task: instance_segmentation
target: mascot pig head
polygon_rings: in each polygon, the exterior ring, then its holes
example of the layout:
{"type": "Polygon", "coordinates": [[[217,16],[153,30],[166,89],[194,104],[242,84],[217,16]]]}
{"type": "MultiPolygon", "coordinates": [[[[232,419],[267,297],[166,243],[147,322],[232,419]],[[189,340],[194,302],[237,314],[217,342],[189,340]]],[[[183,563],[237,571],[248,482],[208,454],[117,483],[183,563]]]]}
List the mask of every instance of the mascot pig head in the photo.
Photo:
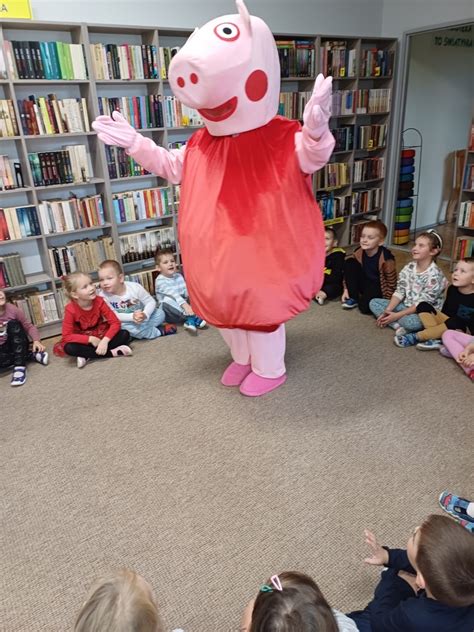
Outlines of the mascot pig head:
{"type": "Polygon", "coordinates": [[[210,134],[214,136],[231,135],[251,130],[265,125],[277,114],[280,88],[280,70],[278,54],[274,38],[268,26],[260,18],[251,16],[242,0],[236,0],[238,14],[223,16],[210,21],[194,32],[173,59],[169,68],[169,80],[173,93],[182,103],[199,111],[210,134]]]}

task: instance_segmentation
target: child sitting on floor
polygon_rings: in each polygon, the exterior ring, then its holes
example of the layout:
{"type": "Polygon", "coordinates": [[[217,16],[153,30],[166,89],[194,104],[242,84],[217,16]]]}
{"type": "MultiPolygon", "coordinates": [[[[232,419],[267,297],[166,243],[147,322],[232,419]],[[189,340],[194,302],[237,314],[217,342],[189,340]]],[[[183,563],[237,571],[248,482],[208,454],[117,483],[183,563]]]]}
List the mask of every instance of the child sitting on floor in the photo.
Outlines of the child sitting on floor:
{"type": "Polygon", "coordinates": [[[468,500],[455,495],[448,491],[445,491],[440,494],[439,501],[441,508],[445,511],[471,533],[474,534],[474,502],[468,500]]]}
{"type": "Polygon", "coordinates": [[[192,333],[196,333],[198,329],[202,329],[206,327],[206,322],[197,316],[189,303],[189,295],[184,277],[178,272],[174,255],[171,249],[157,250],[155,257],[156,264],[159,274],[155,281],[155,289],[156,295],[166,315],[166,320],[170,323],[183,323],[185,329],[192,333]]]}
{"type": "Polygon", "coordinates": [[[284,572],[270,578],[260,589],[258,596],[249,603],[243,614],[240,628],[241,632],[357,632],[357,627],[347,616],[335,610],[332,610],[316,584],[309,576],[299,572],[284,572]]]}
{"type": "Polygon", "coordinates": [[[454,358],[459,365],[472,381],[474,381],[474,337],[459,331],[449,330],[442,334],[442,342],[444,346],[440,350],[443,356],[454,358]]]}
{"type": "Polygon", "coordinates": [[[474,628],[474,535],[446,516],[430,515],[421,526],[416,528],[407,545],[407,550],[389,549],[379,545],[373,533],[365,531],[366,541],[371,550],[371,556],[365,559],[366,564],[386,566],[371,602],[363,611],[353,612],[349,615],[356,623],[361,632],[381,631],[386,632],[472,632],[474,628]]]}
{"type": "Polygon", "coordinates": [[[157,307],[155,299],[140,284],[135,282],[125,281],[123,271],[119,263],[114,260],[105,260],[100,264],[98,272],[100,288],[99,295],[103,297],[119,318],[122,328],[130,333],[132,337],[139,339],[152,339],[176,333],[177,329],[172,325],[164,324],[165,314],[161,307],[157,307]]]}
{"type": "Polygon", "coordinates": [[[369,304],[372,298],[390,299],[396,285],[396,269],[395,260],[391,251],[383,246],[387,233],[387,228],[384,223],[379,220],[373,220],[364,224],[361,234],[360,247],[347,257],[344,264],[344,289],[341,300],[343,309],[352,309],[358,306],[360,311],[364,314],[370,314],[369,304]]]}
{"type": "Polygon", "coordinates": [[[443,301],[443,297],[447,284],[446,278],[435,262],[436,257],[442,249],[442,238],[434,231],[430,230],[419,235],[416,239],[412,251],[413,261],[407,264],[401,271],[398,278],[397,286],[390,300],[374,298],[370,302],[370,309],[377,319],[376,324],[381,328],[388,326],[396,331],[395,342],[398,346],[407,346],[406,341],[402,336],[407,332],[415,332],[423,329],[422,322],[416,312],[418,303],[427,302],[436,309],[440,309],[443,301]]]}
{"type": "Polygon", "coordinates": [[[96,288],[89,275],[79,272],[75,272],[64,277],[63,284],[64,290],[70,302],[66,305],[62,327],[62,340],[54,346],[54,353],[60,356],[69,355],[77,358],[77,368],[83,368],[89,359],[97,359],[106,357],[132,356],[132,350],[127,345],[130,339],[129,331],[120,330],[120,322],[103,298],[96,295],[96,288]]]}
{"type": "MultiPolygon", "coordinates": [[[[136,573],[130,570],[125,569],[110,576],[97,581],[90,589],[88,596],[79,613],[75,623],[74,632],[164,632],[163,624],[160,618],[151,587],[146,580],[136,573]]],[[[173,632],[184,632],[177,629],[173,632]]]]}
{"type": "Polygon", "coordinates": [[[322,288],[316,295],[314,299],[318,304],[323,305],[327,299],[335,299],[342,295],[343,287],[343,271],[345,256],[345,251],[341,248],[337,247],[338,242],[335,230],[331,227],[327,226],[325,229],[325,246],[326,254],[323,284],[322,288]]]}
{"type": "Polygon", "coordinates": [[[10,385],[14,387],[23,385],[26,380],[26,365],[28,360],[33,359],[44,365],[48,365],[48,354],[41,342],[38,330],[27,318],[21,309],[7,301],[6,293],[0,288],[0,370],[13,367],[10,385]],[[32,340],[32,351],[28,349],[32,340]]]}
{"type": "Polygon", "coordinates": [[[441,311],[436,310],[430,303],[422,302],[417,305],[416,311],[424,328],[419,332],[407,333],[399,340],[400,346],[406,346],[415,345],[422,350],[438,349],[442,346],[441,337],[446,330],[452,330],[469,331],[474,334],[474,258],[469,258],[458,262],[452,274],[452,285],[449,286],[444,304],[441,311]]]}

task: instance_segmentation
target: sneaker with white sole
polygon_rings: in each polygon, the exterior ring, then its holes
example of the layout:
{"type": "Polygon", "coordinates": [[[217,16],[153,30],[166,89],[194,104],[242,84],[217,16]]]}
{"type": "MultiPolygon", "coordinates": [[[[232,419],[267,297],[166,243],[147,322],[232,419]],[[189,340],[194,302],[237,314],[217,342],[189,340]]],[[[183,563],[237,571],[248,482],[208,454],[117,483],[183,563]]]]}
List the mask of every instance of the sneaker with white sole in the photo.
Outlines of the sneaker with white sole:
{"type": "Polygon", "coordinates": [[[416,345],[418,341],[417,337],[415,333],[407,333],[401,336],[395,335],[394,342],[398,347],[403,348],[416,345]]]}
{"type": "Polygon", "coordinates": [[[77,364],[77,368],[80,369],[84,368],[88,361],[88,359],[83,357],[77,357],[76,362],[77,364]]]}
{"type": "Polygon", "coordinates": [[[197,316],[195,316],[194,319],[195,324],[199,329],[203,329],[207,327],[207,322],[197,316]]]}
{"type": "Polygon", "coordinates": [[[351,298],[347,298],[342,304],[342,309],[350,310],[356,308],[358,305],[357,301],[351,298]]]}
{"type": "Polygon", "coordinates": [[[26,381],[26,367],[22,366],[15,366],[13,370],[11,381],[11,387],[15,387],[23,385],[26,381]]]}
{"type": "Polygon", "coordinates": [[[315,300],[318,304],[322,306],[323,304],[324,306],[325,300],[323,297],[318,297],[316,298],[315,299],[315,300]]]}
{"type": "Polygon", "coordinates": [[[395,328],[395,335],[398,336],[403,336],[407,334],[407,333],[404,327],[400,326],[396,327],[395,328]]]}
{"type": "Polygon", "coordinates": [[[188,317],[184,324],[183,323],[183,328],[185,329],[191,333],[197,333],[197,328],[193,317],[188,317]]]}
{"type": "Polygon", "coordinates": [[[45,366],[48,364],[49,360],[49,356],[47,351],[42,351],[44,352],[32,352],[31,355],[32,359],[41,364],[45,366]]]}
{"type": "Polygon", "coordinates": [[[424,350],[440,350],[443,345],[442,346],[442,341],[439,339],[431,339],[419,343],[416,345],[417,349],[424,350]]]}

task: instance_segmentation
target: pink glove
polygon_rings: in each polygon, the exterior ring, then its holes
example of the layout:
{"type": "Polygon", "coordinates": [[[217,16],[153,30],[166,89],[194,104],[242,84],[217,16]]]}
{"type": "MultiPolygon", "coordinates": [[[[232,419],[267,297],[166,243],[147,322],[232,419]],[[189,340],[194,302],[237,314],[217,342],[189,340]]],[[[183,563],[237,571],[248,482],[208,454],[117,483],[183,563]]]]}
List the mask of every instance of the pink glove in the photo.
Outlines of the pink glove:
{"type": "Polygon", "coordinates": [[[332,108],[332,77],[325,77],[320,73],[316,79],[312,95],[305,108],[303,116],[304,128],[312,139],[320,139],[327,130],[332,108]]]}
{"type": "Polygon", "coordinates": [[[99,139],[107,145],[115,145],[123,148],[130,152],[137,143],[139,139],[140,135],[126,120],[118,111],[114,111],[111,117],[104,115],[97,117],[92,124],[93,129],[97,132],[99,139]]]}

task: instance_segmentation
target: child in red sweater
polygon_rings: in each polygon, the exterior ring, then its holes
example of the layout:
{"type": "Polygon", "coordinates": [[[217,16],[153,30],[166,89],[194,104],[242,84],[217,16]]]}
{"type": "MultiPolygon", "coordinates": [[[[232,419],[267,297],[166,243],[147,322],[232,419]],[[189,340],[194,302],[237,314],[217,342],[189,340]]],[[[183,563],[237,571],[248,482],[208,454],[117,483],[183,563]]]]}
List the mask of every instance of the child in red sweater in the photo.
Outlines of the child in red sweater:
{"type": "Polygon", "coordinates": [[[18,307],[8,302],[4,291],[0,289],[0,370],[13,367],[11,386],[22,386],[26,380],[26,364],[28,360],[33,359],[44,365],[48,365],[48,354],[41,342],[38,330],[18,307]],[[32,342],[32,349],[30,352],[30,338],[32,342]]]}
{"type": "Polygon", "coordinates": [[[81,272],[75,272],[65,277],[63,283],[64,290],[70,301],[66,306],[64,316],[62,328],[62,340],[54,346],[54,353],[61,356],[69,355],[77,358],[77,368],[83,368],[89,359],[98,359],[102,357],[132,356],[132,351],[127,344],[130,339],[130,334],[126,331],[120,329],[120,322],[115,314],[103,299],[96,295],[96,288],[89,276],[81,272]]]}

